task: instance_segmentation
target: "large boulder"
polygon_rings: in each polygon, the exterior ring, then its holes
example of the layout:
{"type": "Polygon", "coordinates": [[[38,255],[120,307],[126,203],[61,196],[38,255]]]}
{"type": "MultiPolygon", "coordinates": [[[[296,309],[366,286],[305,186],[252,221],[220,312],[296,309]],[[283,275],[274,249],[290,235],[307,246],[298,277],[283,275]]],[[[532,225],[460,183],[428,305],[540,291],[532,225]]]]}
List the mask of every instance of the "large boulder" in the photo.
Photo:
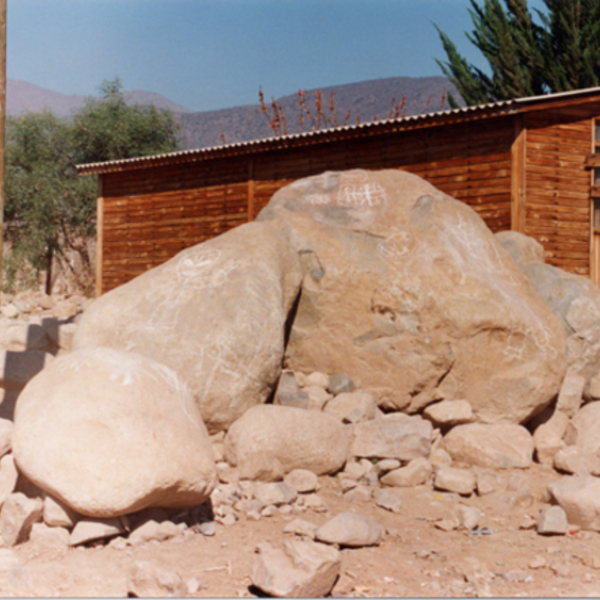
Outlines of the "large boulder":
{"type": "Polygon", "coordinates": [[[554,266],[545,264],[539,253],[538,243],[531,238],[517,232],[503,233],[496,234],[497,238],[523,270],[541,297],[562,324],[567,335],[567,363],[569,372],[579,374],[585,377],[587,382],[597,373],[600,360],[600,290],[589,278],[571,273],[554,266]]]}
{"type": "Polygon", "coordinates": [[[151,506],[174,507],[194,507],[208,498],[217,481],[211,443],[192,395],[187,386],[171,369],[140,355],[107,348],[97,348],[72,353],[59,358],[32,379],[22,392],[17,403],[13,436],[13,451],[18,468],[32,482],[79,513],[92,517],[115,517],[151,506]]]}
{"type": "Polygon", "coordinates": [[[336,473],[344,466],[349,452],[349,437],[344,426],[334,415],[292,407],[273,405],[259,405],[250,409],[230,427],[225,439],[224,451],[227,461],[243,470],[245,462],[261,460],[268,463],[274,458],[280,461],[286,474],[295,469],[307,469],[319,475],[336,473]]]}
{"type": "Polygon", "coordinates": [[[289,246],[285,233],[267,223],[250,223],[234,229],[214,239],[185,250],[164,264],[109,292],[94,302],[83,316],[74,339],[74,349],[102,346],[135,351],[170,367],[186,381],[194,394],[204,421],[211,433],[227,428],[249,408],[267,400],[280,375],[284,346],[285,321],[299,290],[301,274],[297,255],[289,246]]]}
{"type": "Polygon", "coordinates": [[[558,391],[565,372],[565,331],[515,262],[510,257],[476,213],[465,204],[446,195],[415,175],[395,170],[371,172],[356,170],[345,172],[329,172],[292,183],[278,191],[257,218],[288,230],[294,248],[299,252],[305,273],[301,294],[286,353],[286,366],[301,372],[347,373],[358,387],[371,393],[385,409],[417,412],[435,400],[468,400],[478,421],[523,423],[549,404],[558,391]]]}

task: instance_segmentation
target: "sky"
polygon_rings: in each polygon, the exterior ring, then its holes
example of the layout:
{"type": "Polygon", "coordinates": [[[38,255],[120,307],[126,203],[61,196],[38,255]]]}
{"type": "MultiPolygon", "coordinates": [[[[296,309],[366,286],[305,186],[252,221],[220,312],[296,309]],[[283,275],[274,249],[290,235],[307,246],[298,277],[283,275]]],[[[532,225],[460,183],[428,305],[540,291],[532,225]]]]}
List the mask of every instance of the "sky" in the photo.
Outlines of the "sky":
{"type": "MultiPolygon", "coordinates": [[[[434,58],[446,58],[433,22],[447,33],[464,56],[481,69],[487,64],[463,33],[472,29],[467,0],[7,0],[7,76],[66,94],[95,95],[102,81],[119,77],[127,90],[139,89],[156,92],[193,111],[204,111],[257,103],[259,86],[267,96],[281,97],[295,91],[397,76],[419,77],[442,75],[434,58]]],[[[543,8],[542,0],[530,0],[529,6],[543,8]]]]}

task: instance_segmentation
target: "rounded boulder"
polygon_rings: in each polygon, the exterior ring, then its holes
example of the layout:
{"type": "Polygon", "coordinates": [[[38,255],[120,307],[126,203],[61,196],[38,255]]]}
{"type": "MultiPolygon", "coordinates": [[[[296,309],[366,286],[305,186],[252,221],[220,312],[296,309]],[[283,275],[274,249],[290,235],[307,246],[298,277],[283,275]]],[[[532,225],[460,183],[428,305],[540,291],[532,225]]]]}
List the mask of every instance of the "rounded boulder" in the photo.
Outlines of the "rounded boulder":
{"type": "Polygon", "coordinates": [[[107,348],[96,348],[72,353],[58,359],[32,379],[19,397],[15,413],[13,451],[19,469],[35,484],[79,513],[93,517],[114,517],[152,506],[171,507],[189,507],[202,503],[214,489],[217,479],[211,444],[190,390],[170,368],[140,355],[107,348]]]}
{"type": "Polygon", "coordinates": [[[243,468],[244,463],[262,456],[266,461],[275,456],[281,463],[286,473],[296,469],[307,469],[318,475],[335,473],[342,468],[346,461],[349,451],[349,438],[343,424],[333,415],[291,407],[272,405],[259,405],[250,409],[230,427],[225,440],[225,457],[229,463],[243,468]]]}

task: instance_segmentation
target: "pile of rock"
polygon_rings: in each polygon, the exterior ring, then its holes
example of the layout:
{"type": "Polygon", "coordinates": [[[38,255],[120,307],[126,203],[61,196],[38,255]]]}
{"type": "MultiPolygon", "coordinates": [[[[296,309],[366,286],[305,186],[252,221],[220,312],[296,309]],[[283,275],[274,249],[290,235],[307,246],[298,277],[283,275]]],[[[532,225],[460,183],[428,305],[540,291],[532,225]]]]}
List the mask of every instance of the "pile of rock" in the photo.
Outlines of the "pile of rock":
{"type": "MultiPolygon", "coordinates": [[[[350,502],[372,502],[395,513],[402,509],[394,489],[424,485],[458,496],[484,495],[499,489],[497,470],[527,469],[534,459],[567,475],[548,489],[555,506],[541,512],[537,524],[540,533],[561,533],[569,524],[600,530],[600,435],[600,296],[600,292],[585,279],[544,264],[541,246],[514,231],[494,236],[471,209],[408,173],[351,171],[308,178],[281,189],[256,221],[185,251],[163,265],[104,295],[90,306],[72,299],[29,309],[22,297],[0,308],[0,344],[6,348],[4,387],[20,395],[15,416],[14,459],[5,451],[6,461],[43,491],[44,500],[24,499],[13,484],[0,513],[24,524],[21,533],[4,538],[9,544],[24,540],[33,522],[46,522],[46,503],[63,509],[62,525],[72,544],[92,539],[80,531],[94,522],[105,532],[97,537],[114,536],[137,524],[125,543],[181,535],[195,527],[206,535],[214,534],[214,522],[233,526],[242,515],[251,520],[328,509],[318,492],[318,476],[335,475],[341,496],[350,502]],[[158,518],[132,518],[142,511],[184,509],[187,526],[169,521],[167,511],[158,518]],[[30,315],[26,330],[16,317],[30,315]],[[214,514],[203,504],[210,496],[214,514]]],[[[328,544],[352,545],[353,526],[345,525],[348,540],[334,542],[321,530],[296,520],[293,532],[305,537],[282,548],[263,547],[253,575],[254,584],[273,595],[325,594],[339,567],[339,555],[328,544]],[[283,581],[276,573],[285,565],[291,575],[283,581]],[[307,573],[319,573],[320,588],[307,573]]],[[[435,524],[442,529],[476,529],[482,516],[464,505],[452,518],[435,524]]],[[[509,503],[527,501],[514,480],[509,503]]]]}

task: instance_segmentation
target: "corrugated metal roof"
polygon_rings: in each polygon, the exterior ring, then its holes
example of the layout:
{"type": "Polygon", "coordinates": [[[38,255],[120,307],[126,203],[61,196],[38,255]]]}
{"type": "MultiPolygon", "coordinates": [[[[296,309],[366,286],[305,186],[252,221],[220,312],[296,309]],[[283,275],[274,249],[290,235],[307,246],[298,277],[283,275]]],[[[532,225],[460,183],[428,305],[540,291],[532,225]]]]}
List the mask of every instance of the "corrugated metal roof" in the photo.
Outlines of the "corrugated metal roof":
{"type": "Polygon", "coordinates": [[[455,109],[370,122],[259,139],[215,146],[140,157],[76,165],[77,170],[80,175],[98,174],[172,163],[189,162],[222,156],[229,156],[269,150],[274,147],[293,146],[306,139],[325,138],[356,132],[366,129],[383,128],[394,126],[402,127],[425,121],[446,120],[443,118],[455,116],[461,121],[482,116],[496,116],[528,110],[526,105],[536,103],[549,103],[559,99],[600,94],[600,87],[517,99],[455,109]]]}

